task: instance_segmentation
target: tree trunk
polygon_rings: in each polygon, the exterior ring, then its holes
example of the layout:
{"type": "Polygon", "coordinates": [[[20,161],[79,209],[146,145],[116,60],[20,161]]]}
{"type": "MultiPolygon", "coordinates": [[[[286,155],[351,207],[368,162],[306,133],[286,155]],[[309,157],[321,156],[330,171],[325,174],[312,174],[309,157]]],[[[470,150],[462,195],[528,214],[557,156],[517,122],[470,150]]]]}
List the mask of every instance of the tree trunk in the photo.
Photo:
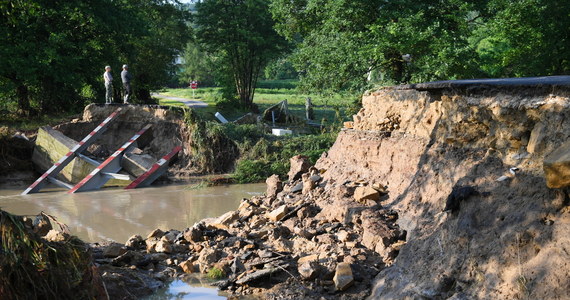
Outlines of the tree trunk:
{"type": "Polygon", "coordinates": [[[28,87],[22,84],[18,84],[16,89],[16,93],[18,102],[18,109],[21,113],[25,115],[29,115],[30,111],[29,92],[28,87]]]}

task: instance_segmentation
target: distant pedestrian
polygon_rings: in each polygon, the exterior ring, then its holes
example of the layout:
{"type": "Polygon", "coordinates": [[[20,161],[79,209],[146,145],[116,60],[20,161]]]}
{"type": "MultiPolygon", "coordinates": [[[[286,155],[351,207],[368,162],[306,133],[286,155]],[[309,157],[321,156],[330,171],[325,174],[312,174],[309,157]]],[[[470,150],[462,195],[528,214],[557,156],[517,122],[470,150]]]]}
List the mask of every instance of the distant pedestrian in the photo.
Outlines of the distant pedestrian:
{"type": "Polygon", "coordinates": [[[113,102],[113,88],[112,84],[113,78],[111,73],[111,69],[110,65],[105,67],[105,72],[103,76],[105,84],[106,92],[105,98],[106,102],[106,104],[109,104],[113,102]]]}
{"type": "Polygon", "coordinates": [[[131,94],[131,87],[130,82],[132,78],[131,74],[128,71],[128,67],[125,63],[123,66],[123,70],[121,73],[121,77],[124,89],[125,90],[124,103],[127,104],[131,94]]]}

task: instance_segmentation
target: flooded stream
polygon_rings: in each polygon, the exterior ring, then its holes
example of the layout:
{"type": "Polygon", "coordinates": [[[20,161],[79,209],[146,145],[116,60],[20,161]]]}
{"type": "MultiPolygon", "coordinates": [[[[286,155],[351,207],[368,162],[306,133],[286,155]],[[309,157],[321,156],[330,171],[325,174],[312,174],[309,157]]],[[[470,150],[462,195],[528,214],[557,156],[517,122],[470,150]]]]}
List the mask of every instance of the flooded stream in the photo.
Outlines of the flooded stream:
{"type": "MultiPolygon", "coordinates": [[[[248,184],[195,188],[191,188],[187,185],[173,185],[130,190],[111,188],[98,191],[73,194],[67,194],[64,190],[46,189],[48,192],[23,196],[19,194],[25,189],[0,189],[0,208],[11,213],[19,215],[35,215],[42,211],[54,216],[60,221],[68,225],[72,233],[88,243],[106,240],[113,240],[124,244],[131,235],[139,234],[144,237],[157,227],[163,230],[173,229],[182,230],[207,217],[216,217],[230,210],[236,209],[241,199],[261,194],[265,191],[265,184],[248,184]]],[[[176,280],[148,299],[152,300],[177,299],[209,299],[227,299],[218,295],[218,291],[208,285],[205,278],[196,277],[195,279],[187,281],[176,280]]]]}
{"type": "Polygon", "coordinates": [[[261,194],[265,191],[265,184],[249,184],[245,185],[231,185],[197,188],[192,189],[187,185],[172,185],[131,190],[111,188],[98,191],[69,194],[62,190],[56,190],[23,196],[19,195],[24,189],[6,189],[0,190],[0,208],[11,213],[19,215],[35,215],[42,211],[54,216],[60,221],[68,225],[72,233],[87,242],[94,242],[106,240],[111,240],[122,243],[126,242],[129,237],[135,234],[145,236],[153,230],[157,228],[164,230],[174,229],[181,230],[191,226],[196,222],[207,217],[216,217],[228,211],[236,209],[241,199],[261,194]]]}

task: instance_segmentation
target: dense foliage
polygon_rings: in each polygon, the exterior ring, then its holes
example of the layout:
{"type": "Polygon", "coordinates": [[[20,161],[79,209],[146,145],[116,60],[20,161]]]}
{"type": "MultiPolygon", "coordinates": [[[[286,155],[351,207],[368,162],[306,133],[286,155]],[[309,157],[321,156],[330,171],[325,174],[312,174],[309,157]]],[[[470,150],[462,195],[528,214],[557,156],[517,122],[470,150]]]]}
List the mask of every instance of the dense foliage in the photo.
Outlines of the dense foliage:
{"type": "Polygon", "coordinates": [[[277,23],[277,30],[296,45],[292,60],[301,75],[301,82],[306,88],[320,90],[334,90],[345,89],[359,91],[374,83],[387,84],[463,78],[548,75],[566,74],[570,69],[570,2],[551,0],[472,0],[468,1],[448,0],[429,0],[423,1],[401,0],[272,0],[271,11],[277,23]]]}
{"type": "Polygon", "coordinates": [[[0,1],[0,109],[13,111],[17,109],[25,115],[31,112],[50,113],[82,108],[86,101],[102,101],[103,88],[102,77],[105,64],[113,67],[115,98],[119,98],[121,87],[120,73],[122,64],[127,63],[134,78],[133,87],[139,101],[150,101],[149,90],[161,87],[173,69],[173,61],[179,50],[183,48],[191,33],[187,26],[190,14],[180,9],[178,5],[166,0],[92,0],[88,1],[76,0],[25,0],[0,1]]]}

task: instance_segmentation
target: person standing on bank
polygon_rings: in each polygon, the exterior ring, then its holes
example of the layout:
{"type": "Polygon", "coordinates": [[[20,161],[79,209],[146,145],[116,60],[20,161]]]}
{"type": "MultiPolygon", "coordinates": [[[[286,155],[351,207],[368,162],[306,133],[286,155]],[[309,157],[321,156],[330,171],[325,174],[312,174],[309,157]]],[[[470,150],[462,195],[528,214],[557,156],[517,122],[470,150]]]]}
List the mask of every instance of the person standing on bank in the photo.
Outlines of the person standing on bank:
{"type": "Polygon", "coordinates": [[[110,65],[105,67],[105,72],[103,76],[106,90],[105,101],[106,99],[106,104],[111,104],[113,101],[113,88],[112,84],[113,78],[111,73],[111,69],[110,65]]]}
{"type": "Polygon", "coordinates": [[[125,92],[124,100],[124,104],[128,104],[129,103],[128,101],[131,94],[131,87],[130,82],[132,78],[130,73],[128,71],[128,66],[124,63],[123,68],[123,69],[121,73],[121,77],[123,85],[125,92]]]}

